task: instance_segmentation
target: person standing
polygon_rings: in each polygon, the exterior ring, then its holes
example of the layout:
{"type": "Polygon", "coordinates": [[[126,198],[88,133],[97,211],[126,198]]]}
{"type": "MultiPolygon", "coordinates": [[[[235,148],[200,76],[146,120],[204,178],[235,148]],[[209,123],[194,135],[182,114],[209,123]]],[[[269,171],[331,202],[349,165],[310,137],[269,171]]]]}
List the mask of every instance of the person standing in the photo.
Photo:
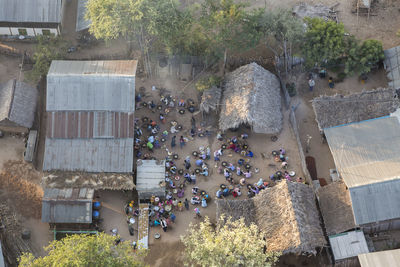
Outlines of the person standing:
{"type": "Polygon", "coordinates": [[[173,136],[171,142],[171,146],[172,148],[176,146],[176,136],[173,136]]]}
{"type": "Polygon", "coordinates": [[[196,176],[194,172],[193,172],[191,176],[190,177],[193,184],[196,184],[196,176]]]}
{"type": "Polygon", "coordinates": [[[201,217],[200,209],[196,207],[194,210],[196,217],[201,217]]]}
{"type": "Polygon", "coordinates": [[[311,77],[308,82],[309,86],[309,90],[312,91],[313,91],[314,85],[315,87],[315,82],[313,78],[311,77]]]}
{"type": "Polygon", "coordinates": [[[186,197],[184,203],[186,210],[189,210],[189,202],[186,197]]]}
{"type": "Polygon", "coordinates": [[[329,77],[328,84],[331,89],[335,88],[334,87],[334,85],[333,78],[331,77],[329,77]]]}
{"type": "Polygon", "coordinates": [[[185,144],[185,141],[182,135],[180,138],[180,144],[181,150],[183,148],[185,144]]]}
{"type": "Polygon", "coordinates": [[[167,230],[167,223],[165,219],[164,218],[160,220],[160,223],[163,230],[165,233],[167,230]]]}

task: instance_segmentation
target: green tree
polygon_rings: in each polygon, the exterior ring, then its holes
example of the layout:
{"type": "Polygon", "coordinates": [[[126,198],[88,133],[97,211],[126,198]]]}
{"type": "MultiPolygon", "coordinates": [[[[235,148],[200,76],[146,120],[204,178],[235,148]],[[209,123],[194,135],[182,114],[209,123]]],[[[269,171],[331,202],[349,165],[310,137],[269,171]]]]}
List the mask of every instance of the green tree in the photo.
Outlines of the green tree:
{"type": "Polygon", "coordinates": [[[290,10],[279,9],[275,11],[263,11],[263,13],[260,17],[260,26],[264,36],[265,43],[268,49],[271,50],[278,59],[282,57],[284,58],[283,64],[286,72],[288,71],[294,47],[300,45],[303,40],[304,32],[303,22],[292,14],[290,10]]]}
{"type": "Polygon", "coordinates": [[[345,64],[345,73],[352,75],[355,73],[360,74],[364,74],[369,73],[374,66],[380,61],[384,58],[384,54],[382,44],[380,41],[374,40],[366,40],[360,45],[358,41],[354,37],[350,37],[347,43],[347,56],[345,64]]]}
{"type": "Polygon", "coordinates": [[[209,52],[218,57],[224,57],[224,70],[228,55],[228,50],[237,51],[243,51],[253,47],[258,44],[260,35],[254,26],[254,17],[256,13],[248,13],[246,10],[246,5],[242,3],[235,3],[234,0],[205,0],[201,6],[199,22],[202,27],[203,33],[209,43],[209,52]]]}
{"type": "Polygon", "coordinates": [[[33,68],[30,72],[27,73],[27,78],[32,81],[36,82],[43,76],[47,75],[52,60],[62,59],[65,57],[67,49],[67,43],[59,37],[49,36],[37,36],[37,40],[38,42],[34,50],[33,59],[34,63],[33,68]]]}
{"type": "Polygon", "coordinates": [[[145,252],[142,249],[134,250],[127,241],[115,245],[115,237],[100,232],[98,235],[74,235],[68,236],[59,241],[54,241],[44,250],[48,251],[48,255],[43,257],[36,258],[31,254],[25,254],[21,257],[19,267],[26,267],[65,266],[76,267],[94,266],[99,267],[129,267],[133,266],[136,267],[145,266],[142,260],[145,252]]]}
{"type": "Polygon", "coordinates": [[[226,219],[222,216],[214,229],[208,217],[206,217],[204,221],[199,223],[199,225],[190,225],[189,230],[187,235],[181,238],[185,246],[185,263],[188,265],[195,265],[211,267],[252,266],[270,266],[275,263],[280,255],[275,253],[264,253],[265,242],[257,226],[253,224],[246,226],[243,219],[235,221],[230,218],[226,219]]]}
{"type": "Polygon", "coordinates": [[[158,48],[163,52],[174,53],[183,47],[182,43],[185,41],[185,33],[189,32],[192,20],[190,9],[181,9],[177,0],[172,0],[168,1],[162,0],[89,0],[87,6],[87,11],[86,18],[92,21],[89,30],[97,39],[111,40],[121,37],[128,39],[130,41],[136,41],[141,50],[147,72],[151,75],[151,69],[149,65],[149,51],[151,47],[158,48]]]}
{"type": "Polygon", "coordinates": [[[310,67],[314,66],[315,64],[320,65],[324,62],[328,61],[335,60],[342,57],[344,53],[345,49],[344,31],[344,27],[342,23],[337,23],[333,21],[326,21],[321,18],[306,18],[305,20],[307,24],[307,30],[305,36],[305,41],[303,47],[303,53],[306,59],[306,64],[310,67]]]}

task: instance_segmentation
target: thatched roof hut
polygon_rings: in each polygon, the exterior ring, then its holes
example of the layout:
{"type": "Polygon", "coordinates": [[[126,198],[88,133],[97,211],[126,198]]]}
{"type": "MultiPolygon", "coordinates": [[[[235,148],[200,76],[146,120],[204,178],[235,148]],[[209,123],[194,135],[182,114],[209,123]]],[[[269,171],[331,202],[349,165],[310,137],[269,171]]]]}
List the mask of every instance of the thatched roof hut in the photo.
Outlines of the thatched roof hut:
{"type": "Polygon", "coordinates": [[[329,236],[341,233],[356,228],[356,227],[352,210],[350,195],[349,191],[344,183],[340,181],[341,182],[334,182],[326,186],[318,188],[317,194],[321,211],[325,225],[326,231],[329,236]]]}
{"type": "Polygon", "coordinates": [[[235,219],[244,217],[247,223],[254,221],[265,235],[267,246],[267,251],[299,254],[305,252],[305,253],[316,254],[316,248],[324,246],[326,242],[322,230],[312,188],[304,184],[282,181],[275,186],[262,191],[255,198],[248,200],[233,201],[217,200],[217,215],[225,214],[235,219]]]}
{"type": "Polygon", "coordinates": [[[332,96],[321,96],[313,99],[312,102],[313,108],[316,116],[316,120],[321,131],[326,128],[350,123],[354,122],[358,122],[379,117],[386,116],[393,112],[400,107],[400,102],[395,90],[391,89],[379,88],[379,89],[352,94],[344,96],[339,94],[332,96]]]}
{"type": "Polygon", "coordinates": [[[136,187],[133,181],[133,176],[129,174],[115,173],[97,173],[77,172],[73,172],[55,171],[53,172],[45,172],[42,178],[42,185],[46,188],[79,188],[83,187],[88,188],[92,188],[98,190],[131,190],[136,187]]]}
{"type": "Polygon", "coordinates": [[[31,128],[33,123],[36,107],[36,102],[38,94],[37,89],[25,83],[13,79],[4,84],[0,84],[0,122],[7,120],[16,126],[31,128]]]}
{"type": "Polygon", "coordinates": [[[255,133],[276,134],[280,132],[282,128],[281,97],[280,92],[280,84],[278,78],[273,74],[255,63],[252,63],[241,67],[230,73],[226,76],[221,106],[221,112],[219,122],[220,129],[224,131],[232,128],[236,128],[243,124],[249,124],[255,133]]]}
{"type": "Polygon", "coordinates": [[[200,111],[207,113],[211,112],[209,111],[211,110],[218,111],[218,107],[221,99],[222,92],[221,88],[217,87],[218,86],[214,86],[209,89],[203,92],[201,101],[200,106],[200,111]]]}
{"type": "Polygon", "coordinates": [[[224,214],[231,217],[234,220],[239,220],[240,218],[244,218],[244,221],[246,225],[250,225],[251,223],[255,223],[255,214],[254,212],[255,208],[253,199],[240,200],[231,200],[221,199],[223,200],[218,200],[216,201],[217,209],[217,218],[221,218],[219,217],[224,214]]]}

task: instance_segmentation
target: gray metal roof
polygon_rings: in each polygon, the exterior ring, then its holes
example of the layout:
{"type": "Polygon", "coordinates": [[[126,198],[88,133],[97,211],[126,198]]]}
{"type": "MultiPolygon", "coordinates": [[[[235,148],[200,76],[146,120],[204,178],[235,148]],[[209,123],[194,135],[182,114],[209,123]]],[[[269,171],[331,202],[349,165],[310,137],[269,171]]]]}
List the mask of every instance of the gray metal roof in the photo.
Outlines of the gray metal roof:
{"type": "Polygon", "coordinates": [[[62,4],[62,0],[0,0],[0,21],[9,22],[29,22],[52,23],[61,23],[62,9],[61,11],[62,4]]]}
{"type": "Polygon", "coordinates": [[[358,225],[360,225],[377,222],[393,219],[400,218],[400,179],[356,187],[349,188],[355,222],[358,225]]]}
{"type": "Polygon", "coordinates": [[[384,66],[387,72],[387,76],[389,80],[388,86],[394,89],[400,89],[400,46],[398,46],[385,50],[384,51],[385,58],[384,61],[384,66]]]}
{"type": "Polygon", "coordinates": [[[335,261],[353,257],[355,257],[360,254],[369,252],[367,244],[365,238],[363,231],[351,231],[353,232],[342,233],[337,235],[329,236],[329,240],[332,250],[335,261]]]}
{"type": "Polygon", "coordinates": [[[358,257],[361,267],[400,267],[400,249],[396,249],[394,250],[389,250],[370,253],[362,254],[358,255],[358,257]]]}
{"type": "Polygon", "coordinates": [[[50,188],[46,188],[44,192],[44,196],[42,200],[42,222],[59,223],[92,223],[92,202],[94,194],[94,189],[82,188],[66,188],[62,189],[50,188]]]}
{"type": "Polygon", "coordinates": [[[54,170],[73,171],[100,172],[104,172],[127,173],[132,172],[133,166],[133,148],[134,142],[132,138],[126,139],[53,139],[47,138],[45,142],[45,150],[43,168],[44,171],[54,170]]]}
{"type": "Polygon", "coordinates": [[[0,243],[0,267],[5,267],[4,256],[3,255],[1,241],[0,243]]]}
{"type": "Polygon", "coordinates": [[[91,23],[91,21],[85,19],[85,16],[87,9],[86,7],[88,0],[78,0],[77,15],[76,27],[76,31],[80,31],[86,29],[88,29],[91,23]]]}
{"type": "Polygon", "coordinates": [[[375,119],[325,129],[325,134],[338,171],[346,184],[349,188],[391,180],[400,178],[400,125],[397,117],[384,117],[375,119]]]}
{"type": "Polygon", "coordinates": [[[133,60],[112,60],[110,61],[52,61],[47,77],[47,111],[70,111],[74,110],[79,111],[108,111],[133,112],[135,107],[135,77],[137,61],[133,60]]]}
{"type": "Polygon", "coordinates": [[[160,187],[160,182],[165,181],[165,160],[138,160],[137,162],[136,189],[140,195],[145,193],[154,194],[158,194],[165,191],[166,188],[160,187]]]}
{"type": "Polygon", "coordinates": [[[13,79],[4,84],[0,85],[0,120],[7,119],[21,126],[28,128],[32,127],[35,115],[37,98],[38,93],[37,89],[25,83],[13,79]]]}

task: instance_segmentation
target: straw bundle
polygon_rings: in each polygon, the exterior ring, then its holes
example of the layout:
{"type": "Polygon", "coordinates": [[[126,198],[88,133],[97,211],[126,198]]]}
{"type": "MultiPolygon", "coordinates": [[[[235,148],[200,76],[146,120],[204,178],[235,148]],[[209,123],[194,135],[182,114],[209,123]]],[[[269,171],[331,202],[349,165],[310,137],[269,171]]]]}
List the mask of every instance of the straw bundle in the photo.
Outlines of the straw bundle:
{"type": "Polygon", "coordinates": [[[66,172],[58,171],[60,172],[45,173],[42,179],[42,183],[47,187],[54,188],[77,188],[84,187],[97,189],[120,190],[132,190],[135,186],[133,182],[133,178],[130,174],[108,173],[88,173],[66,172]]]}
{"type": "Polygon", "coordinates": [[[333,96],[321,96],[313,99],[312,103],[318,125],[321,131],[325,128],[371,119],[386,116],[393,112],[400,107],[400,102],[394,89],[379,88],[379,89],[352,94],[345,96],[337,94],[333,96]]]}
{"type": "Polygon", "coordinates": [[[253,131],[257,133],[276,134],[280,132],[282,128],[281,97],[280,94],[280,84],[278,78],[273,74],[255,63],[252,63],[239,68],[227,75],[222,99],[221,110],[219,125],[220,129],[224,131],[231,128],[236,128],[243,124],[248,124],[252,126],[253,131]]]}

